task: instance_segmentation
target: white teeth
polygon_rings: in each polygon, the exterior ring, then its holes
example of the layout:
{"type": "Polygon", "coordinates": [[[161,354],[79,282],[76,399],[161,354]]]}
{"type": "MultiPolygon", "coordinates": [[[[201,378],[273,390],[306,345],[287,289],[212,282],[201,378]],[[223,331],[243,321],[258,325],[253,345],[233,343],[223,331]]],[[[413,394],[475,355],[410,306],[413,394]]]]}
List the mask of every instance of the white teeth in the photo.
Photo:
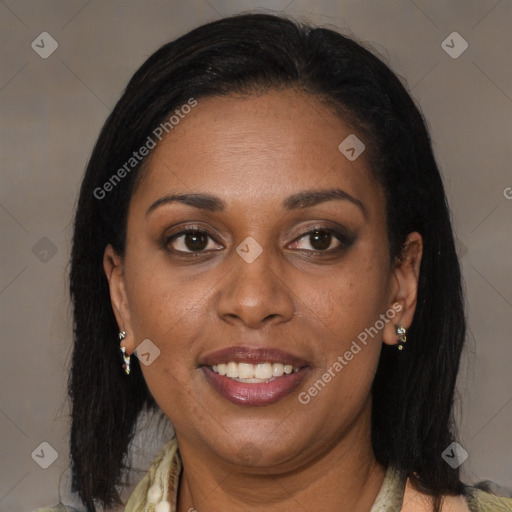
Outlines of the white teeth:
{"type": "Polygon", "coordinates": [[[255,364],[231,361],[227,363],[220,363],[211,367],[214,372],[223,375],[241,382],[250,383],[258,383],[271,381],[286,374],[287,375],[298,372],[300,368],[295,368],[291,365],[284,365],[281,363],[272,363],[268,362],[264,363],[255,364]]]}
{"type": "Polygon", "coordinates": [[[272,364],[270,363],[262,363],[256,365],[255,373],[255,377],[259,379],[270,379],[272,376],[272,364]]]}
{"type": "Polygon", "coordinates": [[[274,377],[279,377],[283,375],[284,371],[284,365],[280,363],[274,363],[272,366],[272,372],[274,377]]]}
{"type": "Polygon", "coordinates": [[[239,376],[238,373],[238,364],[235,362],[230,362],[227,365],[226,377],[236,378],[239,376]]]}
{"type": "Polygon", "coordinates": [[[238,366],[238,373],[237,377],[241,379],[252,379],[256,376],[257,378],[261,378],[256,371],[256,375],[255,376],[254,365],[250,364],[243,363],[239,363],[238,366]]]}

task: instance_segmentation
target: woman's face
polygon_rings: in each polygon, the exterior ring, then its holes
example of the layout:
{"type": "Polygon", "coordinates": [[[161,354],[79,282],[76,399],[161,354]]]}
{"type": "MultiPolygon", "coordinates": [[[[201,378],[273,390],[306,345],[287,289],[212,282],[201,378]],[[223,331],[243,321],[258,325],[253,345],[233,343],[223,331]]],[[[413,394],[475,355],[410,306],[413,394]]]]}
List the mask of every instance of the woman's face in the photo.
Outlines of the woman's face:
{"type": "Polygon", "coordinates": [[[324,448],[369,434],[370,390],[383,342],[396,344],[395,324],[408,325],[412,319],[421,242],[412,236],[413,262],[394,265],[389,259],[384,193],[372,178],[364,152],[352,162],[337,147],[354,131],[315,98],[290,90],[250,97],[219,97],[203,99],[152,151],[141,181],[130,202],[126,250],[123,261],[108,246],[104,266],[110,281],[112,299],[119,326],[127,332],[125,343],[130,354],[145,339],[141,368],[156,402],[173,423],[181,446],[193,446],[206,457],[215,457],[227,463],[289,469],[306,462],[324,448]]]}

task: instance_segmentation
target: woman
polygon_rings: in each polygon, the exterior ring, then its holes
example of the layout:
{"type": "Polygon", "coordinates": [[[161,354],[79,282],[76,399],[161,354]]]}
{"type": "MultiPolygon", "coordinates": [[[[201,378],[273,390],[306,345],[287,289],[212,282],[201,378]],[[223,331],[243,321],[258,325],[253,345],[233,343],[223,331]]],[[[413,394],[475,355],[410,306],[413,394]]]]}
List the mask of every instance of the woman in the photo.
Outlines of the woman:
{"type": "Polygon", "coordinates": [[[145,409],[160,410],[171,420],[177,436],[169,441],[126,503],[125,512],[143,511],[296,510],[319,511],[512,511],[512,501],[461,483],[458,471],[465,452],[455,441],[452,413],[453,394],[465,332],[461,278],[445,195],[422,116],[399,80],[381,61],[352,40],[330,30],[299,25],[286,19],[267,15],[242,15],[207,24],[162,47],[137,71],[102,130],[83,181],[76,216],[71,269],[71,292],[74,303],[75,341],[70,387],[72,403],[71,451],[74,487],[89,511],[119,503],[118,491],[138,416],[145,409]]]}

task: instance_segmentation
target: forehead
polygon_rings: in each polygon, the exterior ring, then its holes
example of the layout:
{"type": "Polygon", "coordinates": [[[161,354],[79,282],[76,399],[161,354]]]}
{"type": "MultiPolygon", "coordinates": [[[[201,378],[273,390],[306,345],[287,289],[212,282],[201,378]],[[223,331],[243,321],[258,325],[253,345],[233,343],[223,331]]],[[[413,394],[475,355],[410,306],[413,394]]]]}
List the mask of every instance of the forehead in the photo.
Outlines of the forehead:
{"type": "Polygon", "coordinates": [[[180,192],[210,193],[220,196],[227,204],[253,201],[261,205],[282,200],[284,196],[300,191],[333,187],[342,188],[356,197],[373,197],[372,202],[378,201],[381,194],[378,186],[373,178],[364,152],[354,160],[348,159],[338,146],[348,137],[360,136],[325,103],[310,95],[292,90],[283,90],[248,96],[210,97],[198,100],[197,104],[151,152],[134,196],[149,204],[165,193],[180,192]]]}

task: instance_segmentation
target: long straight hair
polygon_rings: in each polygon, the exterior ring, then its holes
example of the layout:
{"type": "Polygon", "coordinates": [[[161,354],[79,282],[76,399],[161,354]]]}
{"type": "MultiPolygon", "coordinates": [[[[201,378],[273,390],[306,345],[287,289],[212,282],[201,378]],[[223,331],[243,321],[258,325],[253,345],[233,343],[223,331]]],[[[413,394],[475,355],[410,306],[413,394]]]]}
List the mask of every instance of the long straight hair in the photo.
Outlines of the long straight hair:
{"type": "Polygon", "coordinates": [[[388,240],[392,261],[398,258],[407,234],[417,230],[425,241],[419,280],[417,308],[404,352],[384,345],[373,385],[372,444],[376,459],[385,466],[394,465],[410,478],[415,487],[435,497],[435,510],[439,509],[442,495],[462,493],[459,471],[445,463],[440,454],[454,439],[452,412],[454,390],[465,333],[465,322],[460,271],[445,194],[424,119],[399,78],[378,58],[354,40],[330,29],[318,28],[273,15],[247,14],[222,19],[202,26],[157,50],[135,73],[101,131],[82,182],[75,219],[70,274],[70,289],[74,307],[74,346],[68,391],[72,402],[71,451],[73,486],[90,512],[99,504],[109,506],[120,503],[119,490],[124,470],[129,468],[128,447],[134,435],[137,418],[143,409],[158,409],[147,387],[136,358],[132,358],[132,373],[128,378],[122,373],[119,351],[118,329],[110,301],[109,290],[102,264],[104,249],[110,242],[119,254],[124,255],[128,206],[138,179],[144,171],[144,158],[102,197],[98,192],[133,155],[164,120],[188,100],[218,95],[261,93],[271,89],[292,88],[319,98],[364,137],[372,174],[385,192],[388,240]]]}

